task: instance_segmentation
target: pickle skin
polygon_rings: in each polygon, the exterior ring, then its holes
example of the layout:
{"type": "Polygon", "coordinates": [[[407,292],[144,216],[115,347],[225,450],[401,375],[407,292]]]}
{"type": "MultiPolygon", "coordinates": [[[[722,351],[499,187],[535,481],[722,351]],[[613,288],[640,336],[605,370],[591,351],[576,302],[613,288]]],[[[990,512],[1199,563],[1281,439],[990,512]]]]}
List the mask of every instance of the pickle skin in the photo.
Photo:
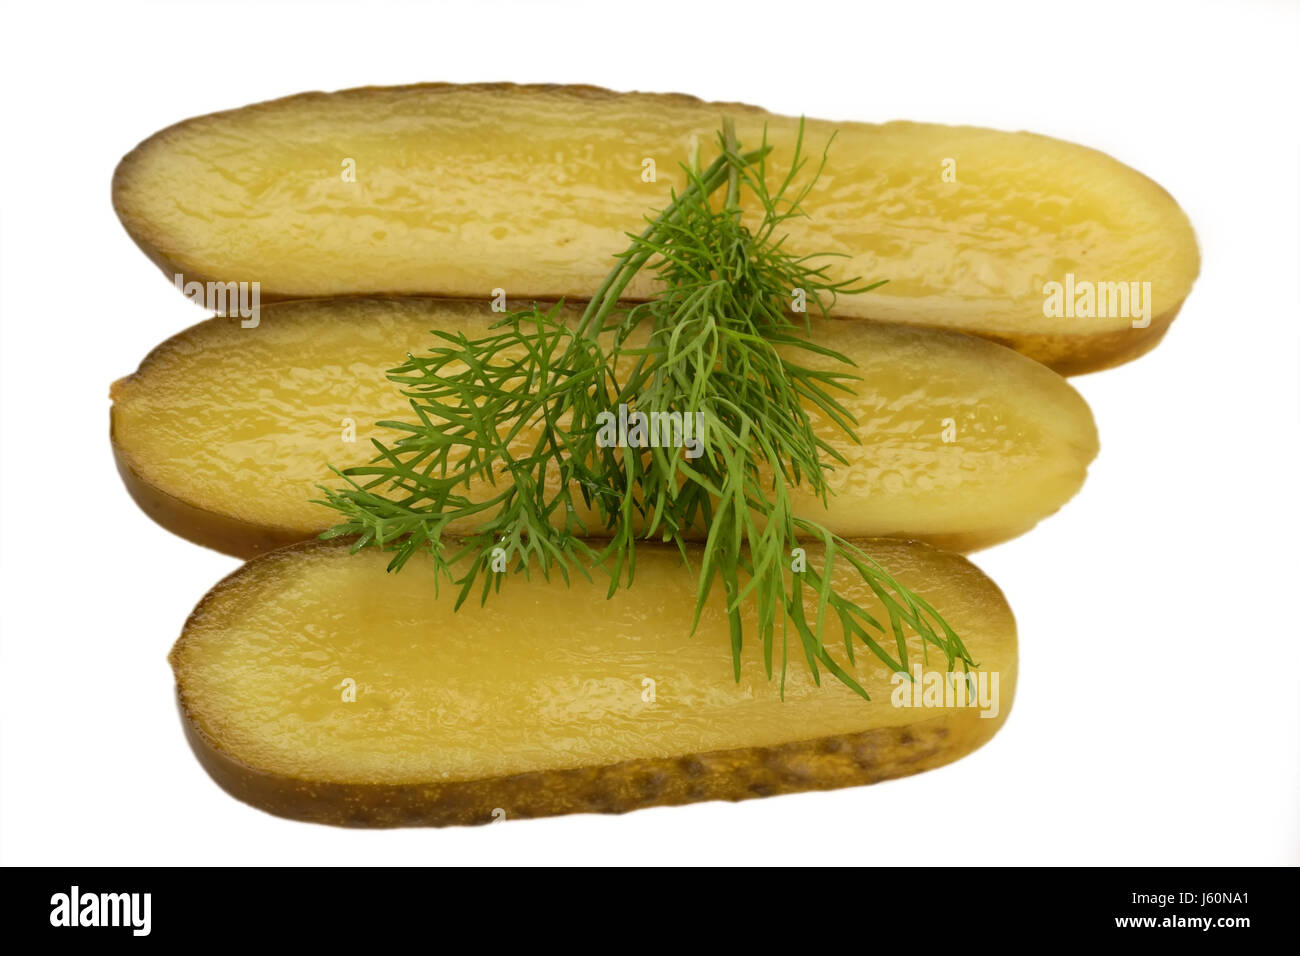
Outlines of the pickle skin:
{"type": "Polygon", "coordinates": [[[246,559],[304,540],[299,531],[245,521],[191,504],[143,479],[129,463],[125,454],[114,439],[112,449],[116,468],[130,497],[141,510],[160,527],[195,544],[233,556],[246,559]]]}
{"type": "Polygon", "coordinates": [[[197,728],[180,697],[178,702],[186,739],[203,769],[229,796],[276,816],[307,822],[357,828],[434,827],[489,824],[504,819],[527,819],[578,813],[622,814],[639,809],[713,801],[737,802],[755,798],[860,786],[913,775],[951,763],[983,746],[1000,729],[1010,706],[997,718],[952,725],[939,717],[903,727],[874,728],[860,733],[808,740],[768,747],[741,748],[662,759],[638,759],[607,766],[533,772],[486,780],[406,785],[345,784],[287,778],[248,767],[197,728]]]}

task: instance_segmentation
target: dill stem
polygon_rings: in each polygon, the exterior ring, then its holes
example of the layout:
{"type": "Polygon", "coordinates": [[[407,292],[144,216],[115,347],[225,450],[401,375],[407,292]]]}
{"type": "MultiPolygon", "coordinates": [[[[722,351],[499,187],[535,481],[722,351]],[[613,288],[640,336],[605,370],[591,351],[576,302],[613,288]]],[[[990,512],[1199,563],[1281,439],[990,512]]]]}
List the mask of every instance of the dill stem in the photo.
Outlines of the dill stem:
{"type": "MultiPolygon", "coordinates": [[[[739,172],[735,164],[729,164],[725,208],[727,212],[738,215],[739,211],[739,172]]],[[[722,119],[724,154],[720,159],[735,153],[738,148],[738,143],[736,137],[734,122],[730,116],[726,116],[722,119]]]]}
{"type": "MultiPolygon", "coordinates": [[[[724,154],[719,157],[679,195],[637,236],[633,247],[639,251],[622,257],[620,264],[608,273],[584,310],[576,329],[576,335],[594,337],[600,334],[605,320],[616,307],[627,286],[654,254],[651,241],[662,232],[664,226],[678,218],[682,209],[697,198],[709,196],[724,183],[728,182],[728,203],[738,203],[738,175],[735,156],[736,143],[733,122],[724,117],[724,127],[729,133],[724,154]]],[[[750,164],[762,158],[772,149],[769,145],[739,157],[739,163],[750,164]]]]}

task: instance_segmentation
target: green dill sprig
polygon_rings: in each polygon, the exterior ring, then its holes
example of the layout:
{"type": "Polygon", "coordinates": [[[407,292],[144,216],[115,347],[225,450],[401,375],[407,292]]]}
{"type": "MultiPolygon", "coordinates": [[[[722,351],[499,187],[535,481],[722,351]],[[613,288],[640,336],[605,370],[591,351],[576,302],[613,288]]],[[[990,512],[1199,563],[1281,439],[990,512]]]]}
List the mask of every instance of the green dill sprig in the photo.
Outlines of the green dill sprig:
{"type": "Polygon", "coordinates": [[[800,484],[827,499],[827,474],[841,458],[813,429],[811,408],[854,438],[854,418],[835,396],[851,391],[851,362],[846,356],[811,341],[809,324],[786,313],[796,289],[825,316],[837,297],[877,288],[829,278],[825,255],[793,255],[784,248],[781,224],[798,215],[827,158],[797,191],[793,185],[805,164],[802,123],[788,172],[773,190],[768,185],[769,144],[742,154],[730,121],[724,120],[717,159],[703,171],[685,167],[687,186],[635,236],[575,323],[564,323],[560,305],[511,312],[481,337],[435,330],[439,344],[388,373],[410,401],[415,421],[378,423],[400,435],[391,445],[376,440],[373,462],[341,472],[344,488],[323,488],[326,503],[345,519],[321,537],[355,536],[354,550],[374,545],[395,553],[388,568],[399,571],[415,553],[429,553],[438,573],[458,587],[457,609],[476,591],[484,602],[506,577],[491,570],[503,557],[511,571],[568,577],[600,567],[609,575],[608,595],[634,582],[637,541],[655,539],[675,544],[689,565],[688,537],[704,534],[697,572],[696,625],[715,585],[724,589],[736,679],[745,642],[741,605],[752,599],[767,676],[773,677],[778,627],[782,638],[782,687],[788,663],[788,634],[793,631],[816,683],[823,668],[866,698],[866,692],[822,643],[828,619],[839,621],[849,665],[855,663],[855,640],[895,672],[908,673],[907,628],[944,655],[949,668],[973,664],[960,638],[938,613],[853,544],[793,511],[789,491],[800,484]],[[602,425],[620,407],[700,415],[702,454],[690,459],[678,448],[641,448],[601,441],[602,425]],[[832,580],[839,561],[853,568],[886,609],[881,621],[843,594],[832,580]],[[663,287],[650,301],[630,306],[619,300],[633,277],[649,267],[663,287]],[[822,566],[792,570],[793,550],[812,540],[822,543],[822,566]],[[741,213],[741,194],[751,197],[760,217],[751,230],[741,213]],[[810,354],[831,358],[842,370],[816,369],[799,361],[810,354]],[[589,528],[579,519],[579,500],[601,525],[589,528]],[[469,522],[474,531],[453,537],[448,528],[469,522]],[[812,620],[805,611],[806,598],[816,602],[812,620]]]}

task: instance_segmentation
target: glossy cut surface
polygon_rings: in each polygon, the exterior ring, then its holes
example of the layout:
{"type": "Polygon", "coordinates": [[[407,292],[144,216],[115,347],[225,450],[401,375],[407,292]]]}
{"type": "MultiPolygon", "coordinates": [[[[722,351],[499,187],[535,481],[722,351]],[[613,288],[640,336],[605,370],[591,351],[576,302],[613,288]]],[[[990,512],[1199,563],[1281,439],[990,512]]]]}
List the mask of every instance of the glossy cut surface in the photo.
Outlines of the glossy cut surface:
{"type": "MultiPolygon", "coordinates": [[[[122,161],[114,180],[114,207],[133,238],[167,273],[191,280],[258,281],[266,299],[365,293],[425,294],[486,299],[499,287],[518,299],[590,296],[647,213],[662,208],[685,181],[680,166],[698,151],[707,162],[722,115],[734,117],[742,144],[754,148],[766,134],[773,147],[773,185],[791,157],[799,121],[737,104],[707,103],[681,95],[617,94],[588,87],[432,84],[307,94],[184,121],[146,140],[122,161]]],[[[1200,269],[1196,240],[1185,214],[1159,185],[1101,152],[1034,134],[906,122],[877,125],[809,120],[805,134],[812,170],[835,130],[828,167],[804,205],[811,217],[788,222],[790,249],[837,253],[831,273],[890,282],[872,293],[840,301],[842,315],[957,329],[1002,341],[1065,372],[1085,371],[1127,360],[1155,345],[1172,320],[1200,269]],[[1088,282],[1151,282],[1151,322],[1140,330],[1124,315],[1088,319],[1044,316],[1044,284],[1071,275],[1088,282]]],[[[628,292],[643,297],[654,287],[645,275],[628,292]]]]}
{"type": "MultiPolygon", "coordinates": [[[[652,546],[639,550],[636,584],[607,600],[603,583],[508,579],[498,597],[453,611],[453,589],[436,592],[431,562],[416,559],[398,574],[385,573],[385,556],[314,543],[285,549],[253,561],[214,589],[196,609],[170,656],[186,721],[201,757],[227,789],[274,812],[329,821],[371,824],[485,822],[497,805],[510,817],[589,809],[624,810],[660,802],[687,802],[692,776],[701,799],[841,786],[909,773],[957,758],[990,738],[1010,710],[1016,679],[1015,621],[997,588],[963,558],[916,544],[871,540],[862,544],[886,567],[935,606],[962,636],[986,676],[985,706],[895,707],[890,670],[860,647],[855,674],[874,699],[866,702],[828,676],[816,688],[801,659],[791,659],[783,703],[778,682],[766,679],[758,647],[747,648],[740,682],[734,681],[725,613],[715,600],[691,634],[694,580],[673,550],[652,546]]],[[[842,579],[868,611],[882,613],[866,585],[842,579]]],[[[824,640],[844,660],[840,632],[831,629],[824,640]]]]}
{"type": "MultiPolygon", "coordinates": [[[[433,347],[432,328],[481,335],[496,317],[487,304],[421,299],[349,299],[264,306],[258,328],[242,329],[236,319],[211,319],[169,340],[149,355],[135,374],[113,385],[112,436],[121,471],[136,498],[160,523],[194,540],[243,556],[318,534],[336,521],[336,513],[312,502],[320,484],[338,483],[327,469],[361,464],[373,457],[372,437],[391,444],[399,434],[375,423],[415,420],[407,401],[383,374],[411,352],[433,347]]],[[[1097,449],[1096,429],[1084,400],[1058,375],[1021,355],[978,338],[937,331],[841,320],[815,320],[813,338],[849,356],[860,379],[841,400],[857,420],[856,440],[820,419],[818,429],[847,460],[829,476],[833,494],[827,507],[801,488],[795,495],[797,510],[846,537],[889,536],[916,538],[964,551],[1018,535],[1057,509],[1079,489],[1097,449]]],[[[804,355],[799,360],[831,369],[832,360],[804,355]]],[[[489,486],[477,485],[472,495],[486,498],[489,486]]],[[[588,513],[591,531],[602,531],[588,513]]]]}

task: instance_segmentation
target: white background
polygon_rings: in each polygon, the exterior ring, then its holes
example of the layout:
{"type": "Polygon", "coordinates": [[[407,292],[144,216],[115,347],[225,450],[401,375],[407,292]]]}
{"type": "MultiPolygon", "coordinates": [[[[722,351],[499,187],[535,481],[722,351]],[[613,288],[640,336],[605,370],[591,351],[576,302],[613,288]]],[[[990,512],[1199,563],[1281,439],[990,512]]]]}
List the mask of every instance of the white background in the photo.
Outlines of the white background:
{"type": "Polygon", "coordinates": [[[1300,311],[1297,298],[1300,32],[1294,3],[866,4],[581,3],[116,3],[5,5],[1,61],[4,109],[0,185],[3,513],[0,847],[5,862],[51,864],[436,863],[937,863],[1160,864],[1296,862],[1300,841],[1297,593],[1300,589],[1300,311]],[[425,80],[574,82],[752,102],[783,113],[872,122],[900,118],[1034,130],[1104,149],[1161,182],[1189,212],[1203,249],[1203,274],[1163,346],[1135,364],[1074,380],[1095,411],[1103,446],[1082,494],[1031,534],[974,558],[1005,590],[1018,616],[1023,657],[1019,693],[1007,727],[982,751],[949,767],[901,781],[838,792],[450,830],[349,831],[279,820],[234,801],[207,779],[183,742],[165,655],[195,601],[237,562],[174,537],[145,519],[125,494],[109,457],[107,389],[162,339],[203,318],[131,244],[110,209],[109,180],[117,160],[140,139],[181,118],[301,91],[425,80]]]}

